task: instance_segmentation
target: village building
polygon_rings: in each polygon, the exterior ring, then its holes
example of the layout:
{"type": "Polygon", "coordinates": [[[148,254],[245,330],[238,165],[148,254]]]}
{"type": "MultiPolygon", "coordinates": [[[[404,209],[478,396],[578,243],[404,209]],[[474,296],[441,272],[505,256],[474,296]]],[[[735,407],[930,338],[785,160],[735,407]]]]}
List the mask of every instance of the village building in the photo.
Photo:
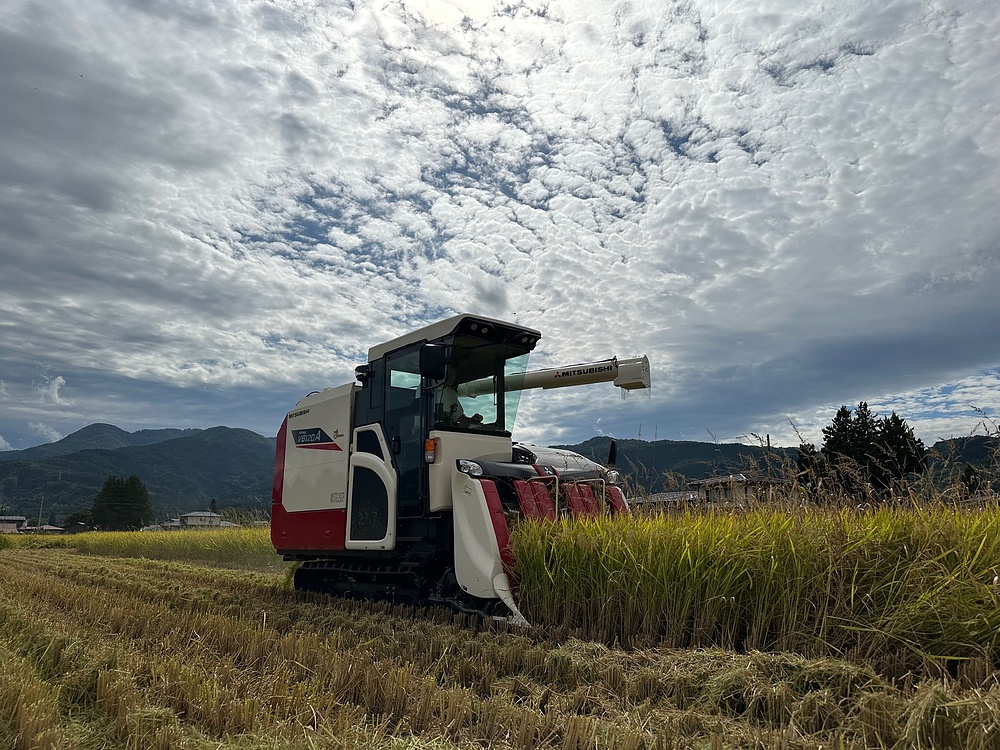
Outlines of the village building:
{"type": "Polygon", "coordinates": [[[208,511],[200,511],[184,514],[179,517],[179,522],[182,528],[217,528],[221,526],[223,521],[222,516],[216,513],[208,511]]]}
{"type": "Polygon", "coordinates": [[[785,480],[760,476],[748,477],[742,474],[724,476],[692,481],[687,486],[697,493],[697,501],[704,505],[721,508],[744,508],[753,505],[765,504],[785,499],[790,484],[785,480]]]}
{"type": "Polygon", "coordinates": [[[239,528],[239,525],[225,520],[217,513],[206,511],[197,511],[188,513],[161,523],[143,527],[140,531],[167,531],[228,528],[239,528]]]}
{"type": "Polygon", "coordinates": [[[0,518],[0,534],[17,534],[24,533],[24,527],[26,526],[27,520],[25,516],[3,515],[0,518]]]}

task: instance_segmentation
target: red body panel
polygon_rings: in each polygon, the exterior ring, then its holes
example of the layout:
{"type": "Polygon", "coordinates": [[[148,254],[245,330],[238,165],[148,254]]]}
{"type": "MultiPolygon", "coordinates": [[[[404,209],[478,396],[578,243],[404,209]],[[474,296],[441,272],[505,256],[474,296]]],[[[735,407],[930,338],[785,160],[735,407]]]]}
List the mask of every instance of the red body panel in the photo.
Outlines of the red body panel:
{"type": "Polygon", "coordinates": [[[343,550],[345,546],[347,513],[345,509],[336,509],[287,513],[280,503],[272,504],[271,535],[272,544],[278,552],[343,550]]]}
{"type": "Polygon", "coordinates": [[[630,512],[621,490],[621,489],[615,486],[608,487],[608,496],[612,506],[617,513],[624,514],[629,514],[630,512]]]}
{"type": "Polygon", "coordinates": [[[592,515],[599,515],[601,511],[600,506],[597,500],[591,485],[587,484],[582,484],[578,486],[583,504],[587,512],[592,515]]]}
{"type": "Polygon", "coordinates": [[[498,545],[500,557],[505,569],[510,570],[514,567],[514,561],[510,545],[510,533],[499,494],[493,481],[485,479],[480,479],[498,545]]]}
{"type": "Polygon", "coordinates": [[[542,519],[555,520],[555,510],[547,489],[541,482],[529,482],[525,480],[514,480],[513,484],[523,513],[528,518],[540,520],[542,519]]]}
{"type": "Polygon", "coordinates": [[[588,516],[597,515],[596,501],[590,488],[584,485],[574,484],[565,484],[564,489],[568,505],[574,516],[588,516]],[[589,493],[589,498],[585,495],[589,493]],[[583,492],[586,488],[587,493],[583,492]]]}
{"type": "Polygon", "coordinates": [[[514,480],[513,485],[517,495],[522,512],[526,518],[535,519],[540,518],[540,512],[536,504],[533,490],[528,482],[524,480],[514,480]]]}

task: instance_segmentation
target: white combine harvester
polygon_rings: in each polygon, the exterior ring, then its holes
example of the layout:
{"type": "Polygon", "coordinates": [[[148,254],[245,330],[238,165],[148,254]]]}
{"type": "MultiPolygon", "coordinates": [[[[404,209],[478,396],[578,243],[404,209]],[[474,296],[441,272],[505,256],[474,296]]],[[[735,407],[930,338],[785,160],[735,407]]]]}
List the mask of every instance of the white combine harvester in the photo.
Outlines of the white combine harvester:
{"type": "Polygon", "coordinates": [[[370,349],[368,363],[356,369],[358,381],[305,396],[287,415],[278,434],[272,502],[271,537],[277,553],[300,563],[294,580],[297,589],[448,605],[460,611],[523,620],[515,605],[507,573],[513,564],[509,548],[510,524],[519,518],[554,519],[559,514],[628,513],[628,504],[616,484],[617,473],[573,452],[514,444],[511,434],[521,390],[608,382],[627,390],[650,387],[648,358],[618,359],[526,372],[528,356],[542,335],[537,330],[469,314],[452,317],[370,349]]]}

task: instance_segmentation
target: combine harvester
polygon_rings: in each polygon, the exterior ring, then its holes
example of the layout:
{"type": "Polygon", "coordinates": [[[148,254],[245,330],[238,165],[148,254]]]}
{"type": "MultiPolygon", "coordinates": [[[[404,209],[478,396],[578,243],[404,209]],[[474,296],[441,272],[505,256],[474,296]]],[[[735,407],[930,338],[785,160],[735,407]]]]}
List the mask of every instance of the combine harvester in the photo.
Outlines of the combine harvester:
{"type": "Polygon", "coordinates": [[[306,395],[287,415],[278,434],[272,500],[271,538],[276,551],[287,560],[300,562],[294,578],[295,589],[450,606],[457,611],[524,621],[514,602],[507,573],[514,565],[509,547],[510,525],[520,518],[553,519],[563,512],[576,516],[630,512],[618,482],[612,455],[608,469],[573,452],[512,443],[511,434],[521,390],[610,382],[626,390],[650,387],[648,358],[618,359],[526,372],[527,360],[541,336],[537,330],[469,314],[449,318],[370,349],[367,364],[356,367],[356,382],[306,395]]]}

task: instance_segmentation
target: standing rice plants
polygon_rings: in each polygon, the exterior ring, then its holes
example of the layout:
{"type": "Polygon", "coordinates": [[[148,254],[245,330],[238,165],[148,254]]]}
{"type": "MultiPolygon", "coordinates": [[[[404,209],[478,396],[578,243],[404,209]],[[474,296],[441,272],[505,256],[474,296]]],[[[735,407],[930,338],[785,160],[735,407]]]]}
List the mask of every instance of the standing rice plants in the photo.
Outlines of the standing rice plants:
{"type": "Polygon", "coordinates": [[[810,510],[759,510],[738,514],[688,512],[639,518],[603,518],[520,524],[512,535],[523,611],[533,623],[573,629],[609,643],[685,646],[718,645],[742,649],[793,650],[807,654],[849,654],[871,659],[887,652],[911,654],[910,660],[984,658],[994,663],[1000,653],[1000,515],[995,508],[968,512],[942,506],[928,508],[882,508],[868,513],[852,509],[810,510]]]}
{"type": "Polygon", "coordinates": [[[62,536],[41,536],[27,535],[16,538],[15,545],[28,547],[57,547],[73,549],[84,554],[207,563],[231,567],[277,570],[283,566],[281,560],[274,552],[267,527],[252,527],[160,532],[138,532],[134,531],[94,532],[62,536]]]}

